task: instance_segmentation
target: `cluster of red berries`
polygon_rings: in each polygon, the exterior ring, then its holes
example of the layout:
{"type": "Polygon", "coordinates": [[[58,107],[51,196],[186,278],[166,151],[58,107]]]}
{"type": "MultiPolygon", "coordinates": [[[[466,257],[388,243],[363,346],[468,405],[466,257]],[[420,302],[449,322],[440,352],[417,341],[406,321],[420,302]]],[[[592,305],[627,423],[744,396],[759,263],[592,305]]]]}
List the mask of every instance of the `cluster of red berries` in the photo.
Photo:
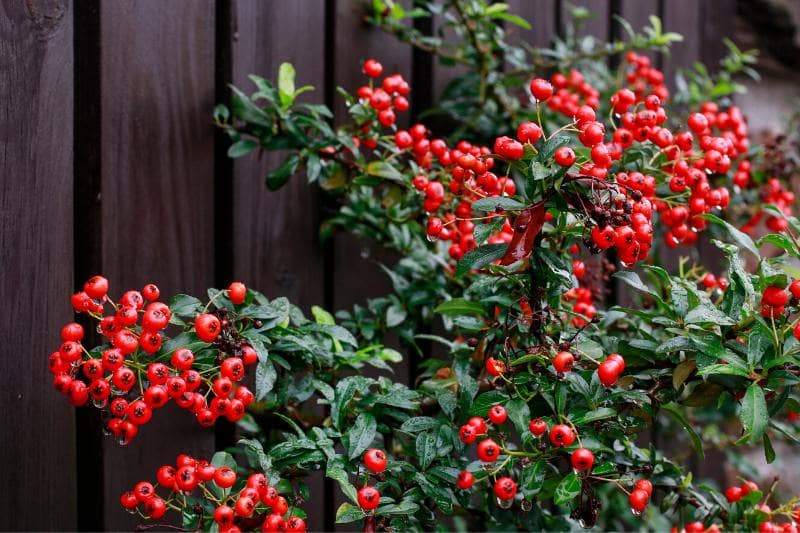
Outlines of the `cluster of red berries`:
{"type": "MultiPolygon", "coordinates": [[[[795,199],[795,194],[791,191],[787,190],[779,180],[773,177],[767,180],[760,193],[761,202],[766,203],[773,204],[781,210],[784,215],[789,216],[792,214],[792,209],[795,199]]],[[[787,219],[781,216],[767,215],[765,221],[766,227],[772,231],[777,232],[781,232],[787,229],[788,225],[787,219]]],[[[765,214],[764,210],[757,210],[741,228],[746,233],[752,233],[759,222],[764,218],[765,214]]]]}
{"type": "MultiPolygon", "coordinates": [[[[89,351],[82,345],[84,330],[80,324],[70,323],[61,329],[62,345],[49,358],[49,368],[54,377],[54,386],[75,406],[85,406],[90,400],[100,409],[108,408],[111,416],[107,423],[107,430],[122,444],[127,444],[137,435],[140,427],[150,421],[154,410],[162,407],[172,400],[179,406],[193,412],[200,424],[207,427],[214,424],[219,415],[235,422],[244,416],[246,406],[254,401],[254,394],[247,387],[234,385],[245,376],[245,366],[257,362],[257,353],[247,344],[238,345],[235,355],[225,358],[220,350],[220,366],[195,364],[195,353],[187,348],[179,348],[171,353],[169,365],[153,360],[153,356],[162,346],[161,332],[169,323],[172,315],[168,305],[158,301],[160,290],[153,284],[146,285],[141,292],[133,290],[126,291],[117,304],[108,298],[108,280],[101,276],[95,276],[85,283],[84,290],[71,297],[76,312],[85,312],[99,322],[98,330],[112,345],[100,352],[89,351]],[[202,389],[210,389],[214,396],[209,405],[202,389]],[[112,312],[104,316],[107,304],[112,312]]],[[[208,312],[197,316],[192,327],[203,342],[215,342],[229,324],[208,312]]],[[[225,293],[232,303],[241,304],[245,300],[246,286],[234,281],[225,293]]]]}
{"type": "MultiPolygon", "coordinates": [[[[612,387],[617,381],[620,374],[625,370],[625,363],[624,358],[619,354],[615,353],[609,355],[606,359],[599,364],[597,370],[599,381],[606,387],[612,387]]],[[[555,370],[560,376],[572,370],[576,360],[575,356],[570,351],[560,351],[554,357],[552,363],[555,370]]]]}
{"type": "MultiPolygon", "coordinates": [[[[761,313],[764,318],[772,318],[776,319],[783,316],[785,312],[785,307],[790,301],[790,295],[796,302],[800,297],[800,280],[793,280],[789,285],[788,290],[778,286],[769,286],[764,289],[761,301],[761,313]]],[[[800,340],[800,324],[794,328],[794,335],[800,340]]]]}
{"type": "MultiPolygon", "coordinates": [[[[570,320],[571,325],[578,328],[587,325],[587,320],[591,320],[596,316],[597,312],[593,302],[593,298],[591,290],[585,287],[572,288],[565,292],[563,296],[564,300],[572,303],[572,312],[578,316],[573,316],[570,320]]],[[[577,278],[577,269],[574,270],[577,278]]]]}
{"type": "Polygon", "coordinates": [[[729,285],[729,281],[726,277],[722,276],[716,276],[712,273],[708,271],[701,280],[703,287],[708,290],[712,290],[718,288],[724,292],[729,285]]]}
{"type": "MultiPolygon", "coordinates": [[[[626,78],[629,88],[634,94],[637,102],[643,101],[647,95],[655,95],[662,101],[666,102],[669,98],[669,91],[664,82],[664,75],[662,71],[652,66],[650,58],[631,51],[626,54],[626,62],[628,66],[626,78]]],[[[617,107],[621,102],[612,98],[612,102],[615,112],[621,114],[628,110],[621,107],[617,107]]]]}
{"type": "Polygon", "coordinates": [[[530,85],[531,93],[537,101],[542,102],[546,101],[548,108],[569,118],[575,117],[582,105],[595,110],[599,107],[600,92],[585,80],[582,73],[573,69],[567,75],[557,72],[552,75],[549,82],[540,78],[533,80],[530,85]]]}
{"type": "MultiPolygon", "coordinates": [[[[381,495],[376,487],[368,485],[364,485],[357,493],[357,498],[359,505],[363,511],[370,512],[379,507],[381,495]]],[[[379,474],[385,471],[387,464],[387,457],[384,451],[379,449],[368,449],[364,455],[364,463],[367,469],[375,474],[379,474]]]]}
{"type": "Polygon", "coordinates": [[[132,490],[121,494],[120,501],[122,507],[133,513],[141,506],[146,516],[151,519],[158,519],[164,516],[168,508],[180,510],[187,502],[182,496],[189,495],[199,488],[205,498],[211,499],[216,507],[212,517],[220,532],[235,533],[242,529],[249,530],[259,527],[264,532],[304,533],[306,529],[305,521],[301,517],[291,515],[289,504],[267,480],[263,473],[252,473],[237,492],[225,493],[237,484],[238,477],[236,471],[228,466],[215,466],[204,460],[197,460],[187,455],[179,455],[175,465],[163,465],[157,471],[155,484],[145,481],[138,482],[132,490]],[[170,492],[163,499],[155,490],[160,487],[170,492]]]}
{"type": "Polygon", "coordinates": [[[634,484],[634,486],[628,498],[631,509],[636,515],[640,515],[644,510],[648,504],[652,495],[653,487],[652,483],[646,479],[638,479],[634,484]]]}
{"type": "MultiPolygon", "coordinates": [[[[377,120],[384,127],[391,127],[395,124],[397,117],[395,111],[400,112],[408,111],[410,104],[407,98],[410,93],[410,84],[399,74],[393,74],[384,78],[379,86],[375,86],[371,83],[360,87],[357,91],[358,97],[377,112],[377,120]]],[[[364,62],[362,69],[365,75],[373,79],[380,77],[383,72],[383,65],[374,59],[369,59],[364,62]]],[[[372,131],[372,124],[362,124],[362,133],[365,134],[364,143],[367,148],[374,149],[377,145],[378,133],[372,131]]]]}

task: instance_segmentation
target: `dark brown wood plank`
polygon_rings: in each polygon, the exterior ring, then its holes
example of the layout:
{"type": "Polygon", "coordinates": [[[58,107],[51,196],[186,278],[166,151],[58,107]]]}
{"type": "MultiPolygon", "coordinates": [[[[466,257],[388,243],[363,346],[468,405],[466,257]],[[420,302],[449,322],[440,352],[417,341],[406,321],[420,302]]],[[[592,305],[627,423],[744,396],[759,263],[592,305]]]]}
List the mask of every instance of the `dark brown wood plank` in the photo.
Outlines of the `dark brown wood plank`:
{"type": "Polygon", "coordinates": [[[0,393],[0,404],[4,409],[3,436],[0,440],[0,467],[6,488],[0,503],[0,530],[72,530],[77,528],[76,504],[75,411],[55,389],[45,360],[60,345],[59,328],[73,318],[69,302],[73,284],[72,249],[72,227],[73,37],[72,7],[68,1],[5,2],[0,10],[0,55],[3,59],[0,69],[0,146],[0,174],[3,186],[0,195],[0,270],[3,280],[0,290],[6,316],[0,328],[4,356],[0,360],[0,374],[5,378],[0,393]]]}
{"type": "MultiPolygon", "coordinates": [[[[269,192],[265,185],[265,175],[283,160],[284,152],[236,160],[234,167],[234,224],[232,237],[234,250],[234,276],[263,292],[270,298],[285,296],[306,309],[323,303],[323,274],[321,249],[318,236],[319,216],[318,195],[314,187],[307,184],[303,173],[290,180],[289,184],[277,192],[269,192]]],[[[303,96],[304,101],[324,102],[324,10],[314,9],[319,6],[318,0],[303,0],[274,4],[250,0],[233,1],[233,83],[247,92],[252,92],[252,84],[247,77],[249,73],[275,80],[280,63],[291,62],[297,70],[297,86],[312,84],[316,90],[303,96]],[[304,39],[288,39],[286,35],[294,35],[305,33],[304,39]]]]}
{"type": "MultiPolygon", "coordinates": [[[[233,166],[233,264],[233,276],[262,292],[270,298],[285,296],[308,312],[312,305],[324,305],[323,255],[318,232],[320,207],[318,190],[307,183],[302,172],[279,191],[269,192],[265,185],[265,177],[268,171],[281,163],[285,153],[271,153],[257,159],[255,155],[237,160],[233,166]]],[[[280,63],[291,62],[297,71],[296,86],[313,85],[316,90],[303,96],[305,101],[324,102],[325,42],[325,14],[318,0],[299,0],[295,2],[268,3],[255,0],[236,0],[231,3],[231,81],[246,92],[252,92],[249,73],[275,80],[280,63]],[[307,35],[301,40],[286,37],[301,34],[307,35]]],[[[327,498],[324,471],[313,473],[308,480],[311,498],[301,506],[309,513],[307,524],[310,530],[326,530],[325,513],[312,510],[322,510],[327,498]]]]}
{"type": "Polygon", "coordinates": [[[691,67],[694,62],[700,60],[702,36],[701,28],[701,2],[694,0],[670,0],[663,3],[663,19],[664,31],[680,33],[683,37],[683,41],[673,44],[669,56],[664,58],[664,72],[668,85],[671,90],[675,87],[674,78],[679,69],[691,67]]]}
{"type": "MultiPolygon", "coordinates": [[[[213,197],[214,133],[209,114],[214,104],[215,12],[214,3],[174,2],[102,2],[100,8],[101,45],[102,213],[102,265],[115,293],[130,288],[139,288],[149,281],[157,283],[166,297],[181,291],[201,296],[214,280],[214,202],[213,197]]],[[[200,427],[191,415],[171,404],[158,412],[128,447],[122,449],[108,439],[104,455],[106,504],[105,529],[128,530],[139,520],[120,509],[116,496],[140,479],[153,479],[158,466],[173,461],[179,452],[209,458],[214,448],[214,432],[200,427]]]]}
{"type": "MultiPolygon", "coordinates": [[[[411,47],[384,33],[368,26],[362,21],[365,5],[360,2],[336,1],[333,64],[334,85],[343,87],[352,92],[366,80],[361,71],[361,62],[370,56],[378,59],[384,65],[384,74],[400,73],[408,80],[412,75],[412,52],[411,47]]],[[[386,295],[391,289],[388,277],[374,264],[373,259],[392,261],[392,257],[378,254],[376,247],[370,247],[365,240],[343,235],[336,238],[333,254],[334,282],[333,289],[333,302],[336,309],[349,308],[355,303],[363,303],[367,298],[386,295]]],[[[334,106],[337,123],[347,122],[348,118],[342,99],[337,97],[334,106]]],[[[397,379],[402,380],[407,379],[407,367],[398,370],[397,379]]]]}
{"type": "Polygon", "coordinates": [[[516,38],[535,47],[548,47],[557,33],[557,20],[558,2],[554,0],[511,0],[507,2],[510,6],[510,12],[520,16],[529,22],[532,27],[530,31],[507,23],[506,29],[513,43],[516,38]]]}
{"type": "Polygon", "coordinates": [[[578,32],[579,36],[593,35],[602,41],[606,41],[610,34],[610,29],[609,25],[610,17],[610,0],[561,0],[561,15],[560,20],[563,28],[565,28],[567,23],[571,20],[569,6],[583,7],[588,9],[592,16],[584,22],[581,28],[578,32]]]}

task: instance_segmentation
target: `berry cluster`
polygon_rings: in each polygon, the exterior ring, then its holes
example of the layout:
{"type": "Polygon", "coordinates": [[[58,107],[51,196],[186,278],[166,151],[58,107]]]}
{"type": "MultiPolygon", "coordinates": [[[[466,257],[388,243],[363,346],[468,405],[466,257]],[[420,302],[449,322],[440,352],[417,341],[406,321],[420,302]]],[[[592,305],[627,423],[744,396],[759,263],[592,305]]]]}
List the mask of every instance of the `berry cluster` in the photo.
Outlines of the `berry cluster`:
{"type": "MultiPolygon", "coordinates": [[[[768,318],[777,319],[784,316],[786,311],[786,305],[791,303],[796,305],[800,296],[800,280],[793,280],[789,285],[788,290],[779,286],[769,286],[764,289],[761,301],[761,313],[764,318],[768,318]]],[[[800,322],[794,329],[794,334],[796,338],[800,339],[800,322]]]]}
{"type": "MultiPolygon", "coordinates": [[[[773,177],[767,180],[760,193],[760,198],[763,203],[774,204],[784,215],[789,216],[792,214],[792,209],[795,199],[795,194],[791,191],[787,190],[779,180],[773,177]]],[[[787,229],[788,225],[788,221],[784,217],[772,215],[766,215],[765,224],[768,229],[775,232],[781,232],[787,229]]],[[[741,228],[745,233],[753,233],[755,226],[765,217],[765,211],[762,209],[758,209],[741,228]]]]}
{"type": "Polygon", "coordinates": [[[543,79],[534,79],[530,85],[531,93],[537,101],[547,101],[548,108],[568,118],[574,118],[584,106],[593,110],[597,110],[600,103],[600,93],[585,80],[582,73],[573,69],[566,75],[557,72],[552,75],[549,83],[543,79]]]}
{"type": "MultiPolygon", "coordinates": [[[[372,82],[359,88],[356,93],[361,101],[367,103],[377,114],[377,119],[382,127],[392,127],[397,120],[396,112],[404,112],[409,110],[410,104],[407,98],[410,92],[410,86],[400,74],[394,74],[384,78],[379,86],[374,86],[372,82]]],[[[373,130],[371,121],[361,125],[361,131],[364,145],[371,150],[377,147],[380,130],[373,130]]],[[[383,72],[383,67],[377,60],[369,59],[364,62],[362,69],[365,75],[373,79],[380,77],[383,72]]]]}
{"type": "MultiPolygon", "coordinates": [[[[150,519],[161,519],[170,508],[181,512],[188,506],[186,497],[198,491],[210,507],[209,514],[221,532],[235,533],[242,530],[253,530],[259,528],[264,532],[302,533],[306,531],[305,521],[299,516],[295,516],[286,498],[280,495],[275,487],[270,486],[263,473],[253,473],[245,479],[239,477],[234,467],[221,465],[216,466],[205,460],[198,460],[187,455],[178,455],[175,466],[165,465],[157,469],[156,484],[146,481],[137,482],[132,490],[124,493],[120,497],[121,506],[132,513],[140,509],[144,516],[150,519]],[[157,494],[157,488],[162,488],[169,493],[162,497],[157,494]]],[[[200,528],[206,517],[200,519],[200,528]]]]}
{"type": "MultiPolygon", "coordinates": [[[[75,312],[85,313],[98,322],[98,330],[108,342],[90,351],[83,346],[84,328],[78,323],[69,323],[61,329],[62,345],[49,358],[49,368],[54,376],[54,386],[76,407],[86,405],[89,401],[109,415],[105,428],[123,445],[129,443],[138,433],[139,427],[149,422],[155,410],[174,400],[177,405],[193,413],[201,425],[208,427],[215,423],[218,416],[224,416],[231,421],[238,421],[245,413],[245,407],[254,401],[254,394],[246,387],[236,385],[245,376],[245,367],[258,361],[254,349],[239,338],[234,325],[227,320],[225,310],[198,314],[190,328],[202,342],[213,343],[217,356],[205,357],[201,362],[189,348],[174,348],[162,354],[162,333],[172,319],[172,312],[166,304],[158,301],[159,289],[153,284],[146,285],[141,292],[133,290],[125,292],[117,304],[108,297],[108,281],[103,276],[95,276],[84,284],[84,290],[71,296],[75,312]],[[206,400],[210,392],[214,396],[210,403],[206,400]]],[[[234,281],[224,293],[235,306],[244,303],[247,291],[243,284],[234,281]]]]}
{"type": "MultiPolygon", "coordinates": [[[[366,484],[357,492],[357,498],[359,505],[364,512],[372,512],[379,506],[381,498],[379,490],[373,486],[366,484]]],[[[379,449],[368,449],[364,455],[364,463],[367,469],[374,474],[382,474],[385,470],[387,466],[387,458],[384,451],[379,449]]]]}
{"type": "MultiPolygon", "coordinates": [[[[493,491],[501,507],[510,508],[518,491],[518,485],[510,475],[499,475],[509,461],[501,461],[499,468],[494,466],[503,455],[513,460],[512,453],[516,456],[529,456],[526,452],[509,450],[505,445],[506,431],[501,428],[508,420],[508,414],[504,405],[491,406],[486,417],[472,417],[459,428],[459,439],[468,446],[478,441],[476,452],[479,459],[484,465],[486,474],[462,470],[455,481],[460,490],[468,490],[478,482],[491,479],[493,491]]],[[[578,438],[573,425],[569,424],[554,424],[551,429],[543,418],[536,418],[529,421],[528,429],[536,440],[533,445],[537,450],[532,456],[547,449],[547,444],[543,438],[546,434],[550,445],[556,449],[569,449],[569,461],[574,471],[580,476],[589,477],[595,462],[595,456],[592,451],[580,445],[571,448],[578,438]]],[[[638,479],[629,497],[632,510],[637,516],[645,508],[652,494],[653,486],[647,479],[638,479]]],[[[554,358],[554,365],[559,372],[570,371],[574,357],[568,352],[561,352],[554,358]]],[[[621,365],[615,361],[620,356],[610,356],[609,360],[621,365]]],[[[524,508],[528,502],[524,499],[521,504],[524,508]]]]}
{"type": "MultiPolygon", "coordinates": [[[[665,103],[669,98],[669,91],[664,82],[664,74],[658,69],[652,66],[650,58],[632,51],[627,53],[625,58],[627,65],[626,81],[629,85],[628,89],[634,93],[636,102],[640,102],[644,100],[646,96],[654,95],[665,103]]],[[[627,110],[623,106],[617,107],[617,104],[622,104],[621,99],[614,100],[612,96],[612,104],[616,112],[620,114],[627,110]]]]}

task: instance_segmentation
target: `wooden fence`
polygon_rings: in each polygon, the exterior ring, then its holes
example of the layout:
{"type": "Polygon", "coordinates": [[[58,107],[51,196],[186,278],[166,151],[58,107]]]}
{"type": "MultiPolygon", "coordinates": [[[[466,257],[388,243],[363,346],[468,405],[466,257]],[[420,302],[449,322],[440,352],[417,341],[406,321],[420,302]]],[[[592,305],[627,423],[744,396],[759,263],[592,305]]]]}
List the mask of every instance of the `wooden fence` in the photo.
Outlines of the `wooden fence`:
{"type": "MultiPolygon", "coordinates": [[[[389,285],[374,266],[361,258],[362,243],[341,237],[328,247],[319,247],[320,196],[299,178],[278,193],[268,193],[262,179],[276,158],[228,160],[225,143],[210,123],[213,104],[228,97],[227,82],[246,86],[249,72],[273,78],[281,61],[294,62],[300,83],[315,85],[317,97],[342,112],[333,95],[336,85],[352,88],[361,81],[359,59],[377,56],[389,72],[399,72],[413,82],[414,111],[430,103],[452,74],[426,56],[361,23],[365,0],[3,0],[0,4],[0,91],[3,122],[0,126],[2,183],[0,240],[2,244],[0,298],[7,310],[0,331],[2,345],[0,403],[5,412],[0,447],[0,469],[5,487],[0,502],[0,530],[131,529],[137,520],[120,509],[118,495],[140,479],[152,479],[156,468],[182,452],[206,456],[232,439],[229,427],[209,432],[171,406],[153,420],[132,445],[122,449],[100,434],[96,409],[73,410],[52,388],[45,360],[57,344],[59,327],[72,319],[68,295],[93,273],[104,273],[117,291],[156,281],[164,294],[195,293],[239,279],[271,296],[284,295],[306,307],[318,303],[338,309],[382,292],[389,285]]],[[[685,34],[665,66],[668,73],[697,59],[713,62],[721,53],[720,37],[729,32],[735,0],[583,0],[570,3],[586,6],[595,14],[585,30],[605,39],[620,32],[612,16],[618,13],[640,28],[650,13],[662,16],[667,30],[685,34]]],[[[512,0],[514,11],[533,22],[534,30],[519,34],[533,44],[546,44],[565,26],[566,0],[512,0]]],[[[317,478],[310,510],[313,529],[332,529],[334,505],[330,487],[317,478]]],[[[401,379],[412,379],[408,365],[397,372],[401,379]]]]}

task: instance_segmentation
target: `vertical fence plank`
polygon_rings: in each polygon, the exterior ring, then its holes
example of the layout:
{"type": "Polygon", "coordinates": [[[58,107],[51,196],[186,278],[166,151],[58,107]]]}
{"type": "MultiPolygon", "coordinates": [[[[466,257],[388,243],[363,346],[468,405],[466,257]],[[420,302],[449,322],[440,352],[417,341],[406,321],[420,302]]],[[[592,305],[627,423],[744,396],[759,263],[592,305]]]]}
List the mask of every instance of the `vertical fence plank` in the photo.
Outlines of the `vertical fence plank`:
{"type": "Polygon", "coordinates": [[[663,19],[664,31],[680,33],[683,37],[682,41],[672,45],[670,55],[664,62],[664,73],[670,91],[675,89],[674,77],[678,70],[682,68],[689,68],[695,61],[700,60],[702,35],[701,30],[701,2],[694,0],[668,0],[663,3],[663,19]]]}
{"type": "Polygon", "coordinates": [[[510,7],[510,12],[520,16],[531,24],[532,28],[528,30],[506,23],[506,30],[512,37],[512,41],[516,37],[522,41],[536,47],[548,47],[557,33],[557,12],[559,8],[557,0],[510,0],[508,3],[510,7]]]}
{"type": "MultiPolygon", "coordinates": [[[[158,283],[164,296],[182,292],[200,294],[213,283],[214,247],[214,202],[213,198],[214,134],[209,116],[214,102],[215,12],[213,3],[169,2],[103,2],[100,7],[102,170],[102,267],[117,291],[152,281],[158,283]]],[[[107,440],[104,456],[107,529],[129,529],[138,521],[121,510],[115,496],[140,479],[152,479],[157,467],[182,452],[208,457],[214,446],[214,433],[200,427],[190,414],[171,404],[158,412],[151,423],[143,427],[137,439],[124,449],[107,440]]]]}
{"type": "MultiPolygon", "coordinates": [[[[314,187],[308,185],[302,172],[279,191],[269,192],[265,184],[265,174],[279,165],[285,154],[272,153],[256,159],[255,155],[237,160],[233,166],[233,256],[233,275],[272,298],[285,296],[308,311],[312,305],[323,305],[324,293],[323,259],[319,239],[319,195],[314,187]]],[[[276,80],[279,65],[284,62],[291,62],[297,70],[297,87],[309,84],[315,86],[315,91],[303,99],[316,102],[324,99],[325,47],[325,13],[318,0],[300,0],[293,2],[270,3],[253,0],[234,0],[231,4],[230,20],[231,50],[231,81],[248,94],[254,90],[247,76],[253,74],[276,80]],[[301,41],[287,36],[308,35],[301,41]]],[[[309,512],[308,525],[310,530],[325,530],[325,517],[321,511],[327,498],[323,472],[311,474],[309,479],[310,499],[303,507],[309,512]]]]}
{"type": "Polygon", "coordinates": [[[582,7],[587,9],[591,13],[591,17],[583,23],[578,35],[583,36],[590,35],[594,36],[602,41],[608,40],[610,29],[610,20],[611,0],[560,0],[561,8],[560,19],[561,27],[560,32],[563,36],[567,23],[571,22],[570,11],[570,6],[582,7]]]}
{"type": "Polygon", "coordinates": [[[0,360],[0,374],[5,378],[0,393],[0,405],[4,407],[3,436],[0,440],[0,465],[5,488],[0,506],[0,530],[71,530],[76,528],[76,470],[73,408],[52,387],[52,377],[47,369],[46,358],[59,346],[59,328],[73,317],[68,303],[72,287],[72,155],[73,35],[72,8],[68,1],[49,2],[5,2],[0,13],[0,55],[3,59],[0,69],[0,106],[3,119],[0,129],[2,192],[0,199],[0,269],[3,279],[0,294],[7,315],[0,328],[4,356],[0,360]]]}
{"type": "MultiPolygon", "coordinates": [[[[384,65],[384,74],[400,73],[408,80],[412,75],[412,48],[391,36],[364,24],[363,19],[367,3],[340,0],[335,3],[335,32],[333,38],[333,78],[334,86],[341,86],[352,92],[367,80],[361,72],[361,60],[370,57],[378,59],[384,65]]],[[[368,245],[363,239],[343,235],[336,238],[333,253],[334,278],[332,291],[334,307],[339,310],[349,308],[356,303],[363,303],[367,298],[385,295],[391,288],[388,277],[375,265],[374,260],[389,262],[397,260],[389,254],[381,254],[377,247],[368,245]]],[[[343,101],[337,94],[334,106],[337,124],[347,120],[347,111],[343,101]]],[[[408,365],[397,369],[396,379],[404,382],[408,377],[408,365]]]]}

